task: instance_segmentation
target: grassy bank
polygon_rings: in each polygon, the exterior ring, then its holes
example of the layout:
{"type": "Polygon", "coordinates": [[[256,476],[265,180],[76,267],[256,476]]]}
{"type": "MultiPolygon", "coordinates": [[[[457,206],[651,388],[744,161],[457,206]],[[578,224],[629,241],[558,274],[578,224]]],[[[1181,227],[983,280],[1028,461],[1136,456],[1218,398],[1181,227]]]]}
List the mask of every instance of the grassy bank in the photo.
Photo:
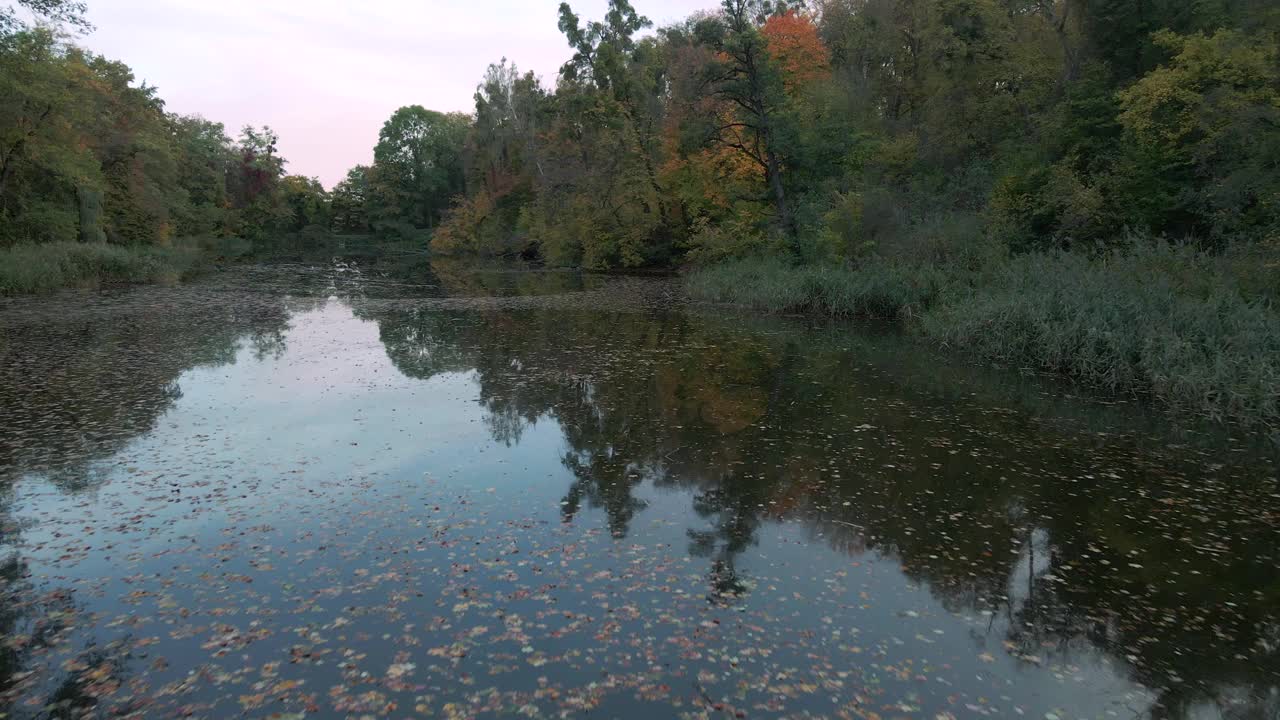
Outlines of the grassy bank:
{"type": "Polygon", "coordinates": [[[46,292],[64,288],[90,288],[113,283],[154,283],[175,282],[194,271],[200,263],[203,253],[199,248],[188,246],[165,248],[143,247],[126,247],[104,244],[64,242],[34,245],[21,245],[0,249],[0,296],[46,292]]]}
{"type": "Polygon", "coordinates": [[[740,304],[763,310],[904,318],[913,333],[929,341],[1013,366],[1063,373],[1087,385],[1122,394],[1149,395],[1173,407],[1218,418],[1274,426],[1280,423],[1280,274],[1275,254],[1253,251],[1211,256],[1188,249],[1145,243],[1098,259],[1067,253],[1038,253],[1005,258],[978,268],[950,269],[945,265],[872,259],[853,267],[799,266],[776,260],[748,260],[696,271],[687,276],[687,289],[694,299],[740,304]]]}
{"type": "Polygon", "coordinates": [[[258,262],[300,261],[328,262],[335,257],[376,257],[423,248],[424,244],[384,242],[365,235],[340,235],[304,232],[283,234],[266,240],[253,241],[238,237],[204,236],[179,239],[169,247],[125,246],[96,243],[62,242],[18,245],[0,249],[0,295],[34,294],[68,288],[92,288],[113,284],[172,284],[219,265],[258,262]]]}

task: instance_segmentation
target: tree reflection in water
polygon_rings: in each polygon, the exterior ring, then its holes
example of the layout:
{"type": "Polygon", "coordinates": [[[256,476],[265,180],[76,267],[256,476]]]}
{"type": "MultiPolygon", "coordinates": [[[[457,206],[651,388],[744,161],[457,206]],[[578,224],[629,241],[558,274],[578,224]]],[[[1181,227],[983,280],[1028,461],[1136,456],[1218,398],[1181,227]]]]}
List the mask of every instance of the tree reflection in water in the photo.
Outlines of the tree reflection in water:
{"type": "MultiPolygon", "coordinates": [[[[128,637],[102,646],[79,634],[91,621],[69,587],[35,586],[21,550],[22,527],[12,514],[15,484],[23,477],[41,477],[64,494],[90,494],[107,476],[101,465],[131,441],[153,430],[160,417],[183,397],[179,376],[190,369],[234,363],[242,350],[259,360],[282,355],[290,314],[315,306],[318,301],[265,295],[231,307],[201,302],[173,311],[163,300],[122,308],[81,308],[77,295],[46,300],[49,305],[67,304],[66,312],[82,321],[36,324],[18,322],[0,326],[0,494],[0,718],[82,718],[94,715],[101,697],[114,696],[128,681],[130,661],[136,659],[128,637]],[[49,658],[81,641],[85,644],[61,665],[50,665],[49,658]],[[21,697],[42,699],[34,704],[16,705],[21,697]]],[[[115,700],[110,712],[117,716],[142,710],[115,700]]],[[[56,306],[43,311],[57,314],[56,306]]]]}
{"type": "Polygon", "coordinates": [[[567,450],[562,461],[573,477],[561,508],[569,523],[586,507],[603,512],[612,535],[623,539],[645,506],[644,487],[685,489],[705,526],[687,528],[688,553],[707,562],[707,598],[714,604],[732,604],[752,589],[741,562],[767,523],[801,522],[813,537],[844,553],[892,558],[954,613],[988,613],[996,646],[1030,664],[1064,661],[1089,648],[1105,652],[1137,682],[1158,692],[1157,716],[1187,718],[1207,703],[1234,717],[1273,717],[1277,707],[1280,589],[1275,583],[1277,510],[1268,466],[1210,469],[1195,444],[1178,451],[1159,446],[1187,438],[1150,436],[1143,411],[1068,400],[1044,381],[939,362],[893,334],[834,332],[783,321],[723,319],[690,313],[520,310],[450,316],[446,313],[370,317],[379,323],[388,354],[399,369],[418,377],[452,368],[475,371],[495,441],[519,444],[524,428],[543,420],[559,423],[567,450]],[[420,357],[448,358],[425,369],[420,357]],[[1129,557],[1142,547],[1142,567],[1129,557]]]}

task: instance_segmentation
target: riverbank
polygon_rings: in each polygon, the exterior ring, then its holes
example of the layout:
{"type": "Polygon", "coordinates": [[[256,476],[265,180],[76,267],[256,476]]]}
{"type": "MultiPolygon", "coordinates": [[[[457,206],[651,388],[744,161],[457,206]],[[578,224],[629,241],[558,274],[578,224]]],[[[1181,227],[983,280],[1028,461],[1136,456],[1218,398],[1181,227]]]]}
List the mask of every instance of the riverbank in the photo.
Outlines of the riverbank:
{"type": "Polygon", "coordinates": [[[36,245],[21,245],[0,249],[0,295],[36,294],[66,288],[93,288],[108,284],[174,283],[197,272],[205,257],[201,248],[185,245],[170,247],[130,247],[96,243],[56,242],[36,245]]]}
{"type": "Polygon", "coordinates": [[[1280,272],[1274,252],[1252,250],[1213,255],[1165,245],[1142,245],[1095,259],[1072,253],[1036,253],[976,264],[871,260],[853,267],[803,266],[776,260],[745,260],[695,271],[686,277],[686,290],[695,300],[731,303],[774,312],[808,312],[839,316],[871,316],[903,320],[918,338],[1006,365],[1064,374],[1086,385],[1118,394],[1149,396],[1175,409],[1251,425],[1275,427],[1280,421],[1280,272]]]}
{"type": "Polygon", "coordinates": [[[334,257],[373,258],[391,255],[420,258],[423,243],[382,241],[367,235],[318,233],[295,233],[257,242],[235,237],[195,237],[176,240],[169,247],[112,245],[103,243],[60,242],[18,245],[0,249],[0,296],[37,294],[72,288],[91,289],[106,285],[171,284],[190,279],[219,266],[244,263],[290,261],[330,262],[334,257]]]}

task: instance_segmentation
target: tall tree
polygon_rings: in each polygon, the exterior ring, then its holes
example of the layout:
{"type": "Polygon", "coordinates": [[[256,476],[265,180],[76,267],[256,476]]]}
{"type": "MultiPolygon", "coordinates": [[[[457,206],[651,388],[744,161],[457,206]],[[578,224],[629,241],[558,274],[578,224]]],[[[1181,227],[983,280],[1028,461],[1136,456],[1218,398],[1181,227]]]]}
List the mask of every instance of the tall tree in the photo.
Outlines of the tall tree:
{"type": "Polygon", "coordinates": [[[714,50],[715,54],[704,70],[703,82],[707,92],[730,103],[737,110],[734,118],[712,118],[708,130],[709,141],[741,152],[760,167],[772,198],[779,226],[788,234],[794,234],[795,228],[783,178],[784,164],[778,145],[778,129],[786,99],[782,75],[770,58],[761,26],[767,18],[771,6],[762,0],[723,0],[720,13],[697,24],[698,39],[714,50]]]}
{"type": "Polygon", "coordinates": [[[660,230],[669,219],[665,200],[666,194],[659,183],[656,167],[657,133],[661,117],[661,102],[657,100],[665,83],[664,73],[653,43],[636,40],[637,33],[652,26],[652,21],[638,13],[628,0],[610,0],[604,22],[592,21],[583,27],[567,2],[560,5],[559,27],[575,53],[561,69],[561,76],[566,82],[594,87],[602,98],[613,102],[605,111],[614,110],[622,116],[624,130],[635,144],[634,151],[643,168],[658,212],[660,230]]]}
{"type": "Polygon", "coordinates": [[[414,105],[398,109],[384,125],[374,151],[375,165],[375,181],[386,204],[382,209],[383,219],[402,218],[412,227],[433,228],[454,197],[465,190],[462,154],[470,122],[469,116],[458,113],[440,113],[414,105]]]}

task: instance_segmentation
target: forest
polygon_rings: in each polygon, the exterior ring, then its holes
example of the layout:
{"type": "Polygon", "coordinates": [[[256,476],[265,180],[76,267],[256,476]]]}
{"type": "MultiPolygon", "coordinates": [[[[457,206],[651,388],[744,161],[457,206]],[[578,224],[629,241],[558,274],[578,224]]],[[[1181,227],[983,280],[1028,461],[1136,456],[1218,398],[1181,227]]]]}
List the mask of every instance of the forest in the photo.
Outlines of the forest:
{"type": "Polygon", "coordinates": [[[1280,217],[1280,60],[1276,55],[1280,10],[1264,0],[824,0],[810,4],[731,0],[674,26],[657,28],[626,0],[612,0],[606,18],[585,21],[562,3],[558,23],[572,53],[553,86],[503,58],[481,78],[470,116],[407,105],[386,121],[371,165],[352,168],[346,179],[329,190],[313,179],[288,174],[272,129],[245,127],[234,139],[216,122],[168,113],[156,87],[136,84],[129,67],[80,48],[67,30],[86,29],[82,6],[62,0],[23,0],[57,24],[21,25],[10,9],[0,49],[0,133],[0,243],[101,242],[125,246],[166,246],[175,239],[205,236],[259,238],[308,230],[428,238],[436,254],[521,255],[555,265],[609,268],[682,265],[764,254],[855,263],[873,254],[1022,252],[1059,249],[1093,252],[1143,235],[1215,248],[1275,238],[1280,217]]]}
{"type": "Polygon", "coordinates": [[[288,172],[271,128],[245,127],[233,139],[218,122],[168,113],[156,87],[136,83],[129,68],[78,45],[88,28],[83,4],[66,0],[19,0],[34,24],[7,10],[0,29],[0,293],[47,289],[99,276],[133,281],[178,278],[209,258],[291,237],[303,244],[351,234],[410,244],[438,256],[518,258],[555,267],[682,269],[691,297],[774,309],[904,318],[927,337],[1011,364],[1064,372],[1111,390],[1149,392],[1214,414],[1276,416],[1280,346],[1280,7],[1266,0],[729,0],[670,26],[657,27],[627,0],[611,0],[604,18],[582,18],[565,2],[557,20],[571,56],[554,79],[540,78],[502,57],[479,79],[472,113],[439,112],[411,103],[386,120],[369,166],[356,166],[334,188],[288,172]]]}

